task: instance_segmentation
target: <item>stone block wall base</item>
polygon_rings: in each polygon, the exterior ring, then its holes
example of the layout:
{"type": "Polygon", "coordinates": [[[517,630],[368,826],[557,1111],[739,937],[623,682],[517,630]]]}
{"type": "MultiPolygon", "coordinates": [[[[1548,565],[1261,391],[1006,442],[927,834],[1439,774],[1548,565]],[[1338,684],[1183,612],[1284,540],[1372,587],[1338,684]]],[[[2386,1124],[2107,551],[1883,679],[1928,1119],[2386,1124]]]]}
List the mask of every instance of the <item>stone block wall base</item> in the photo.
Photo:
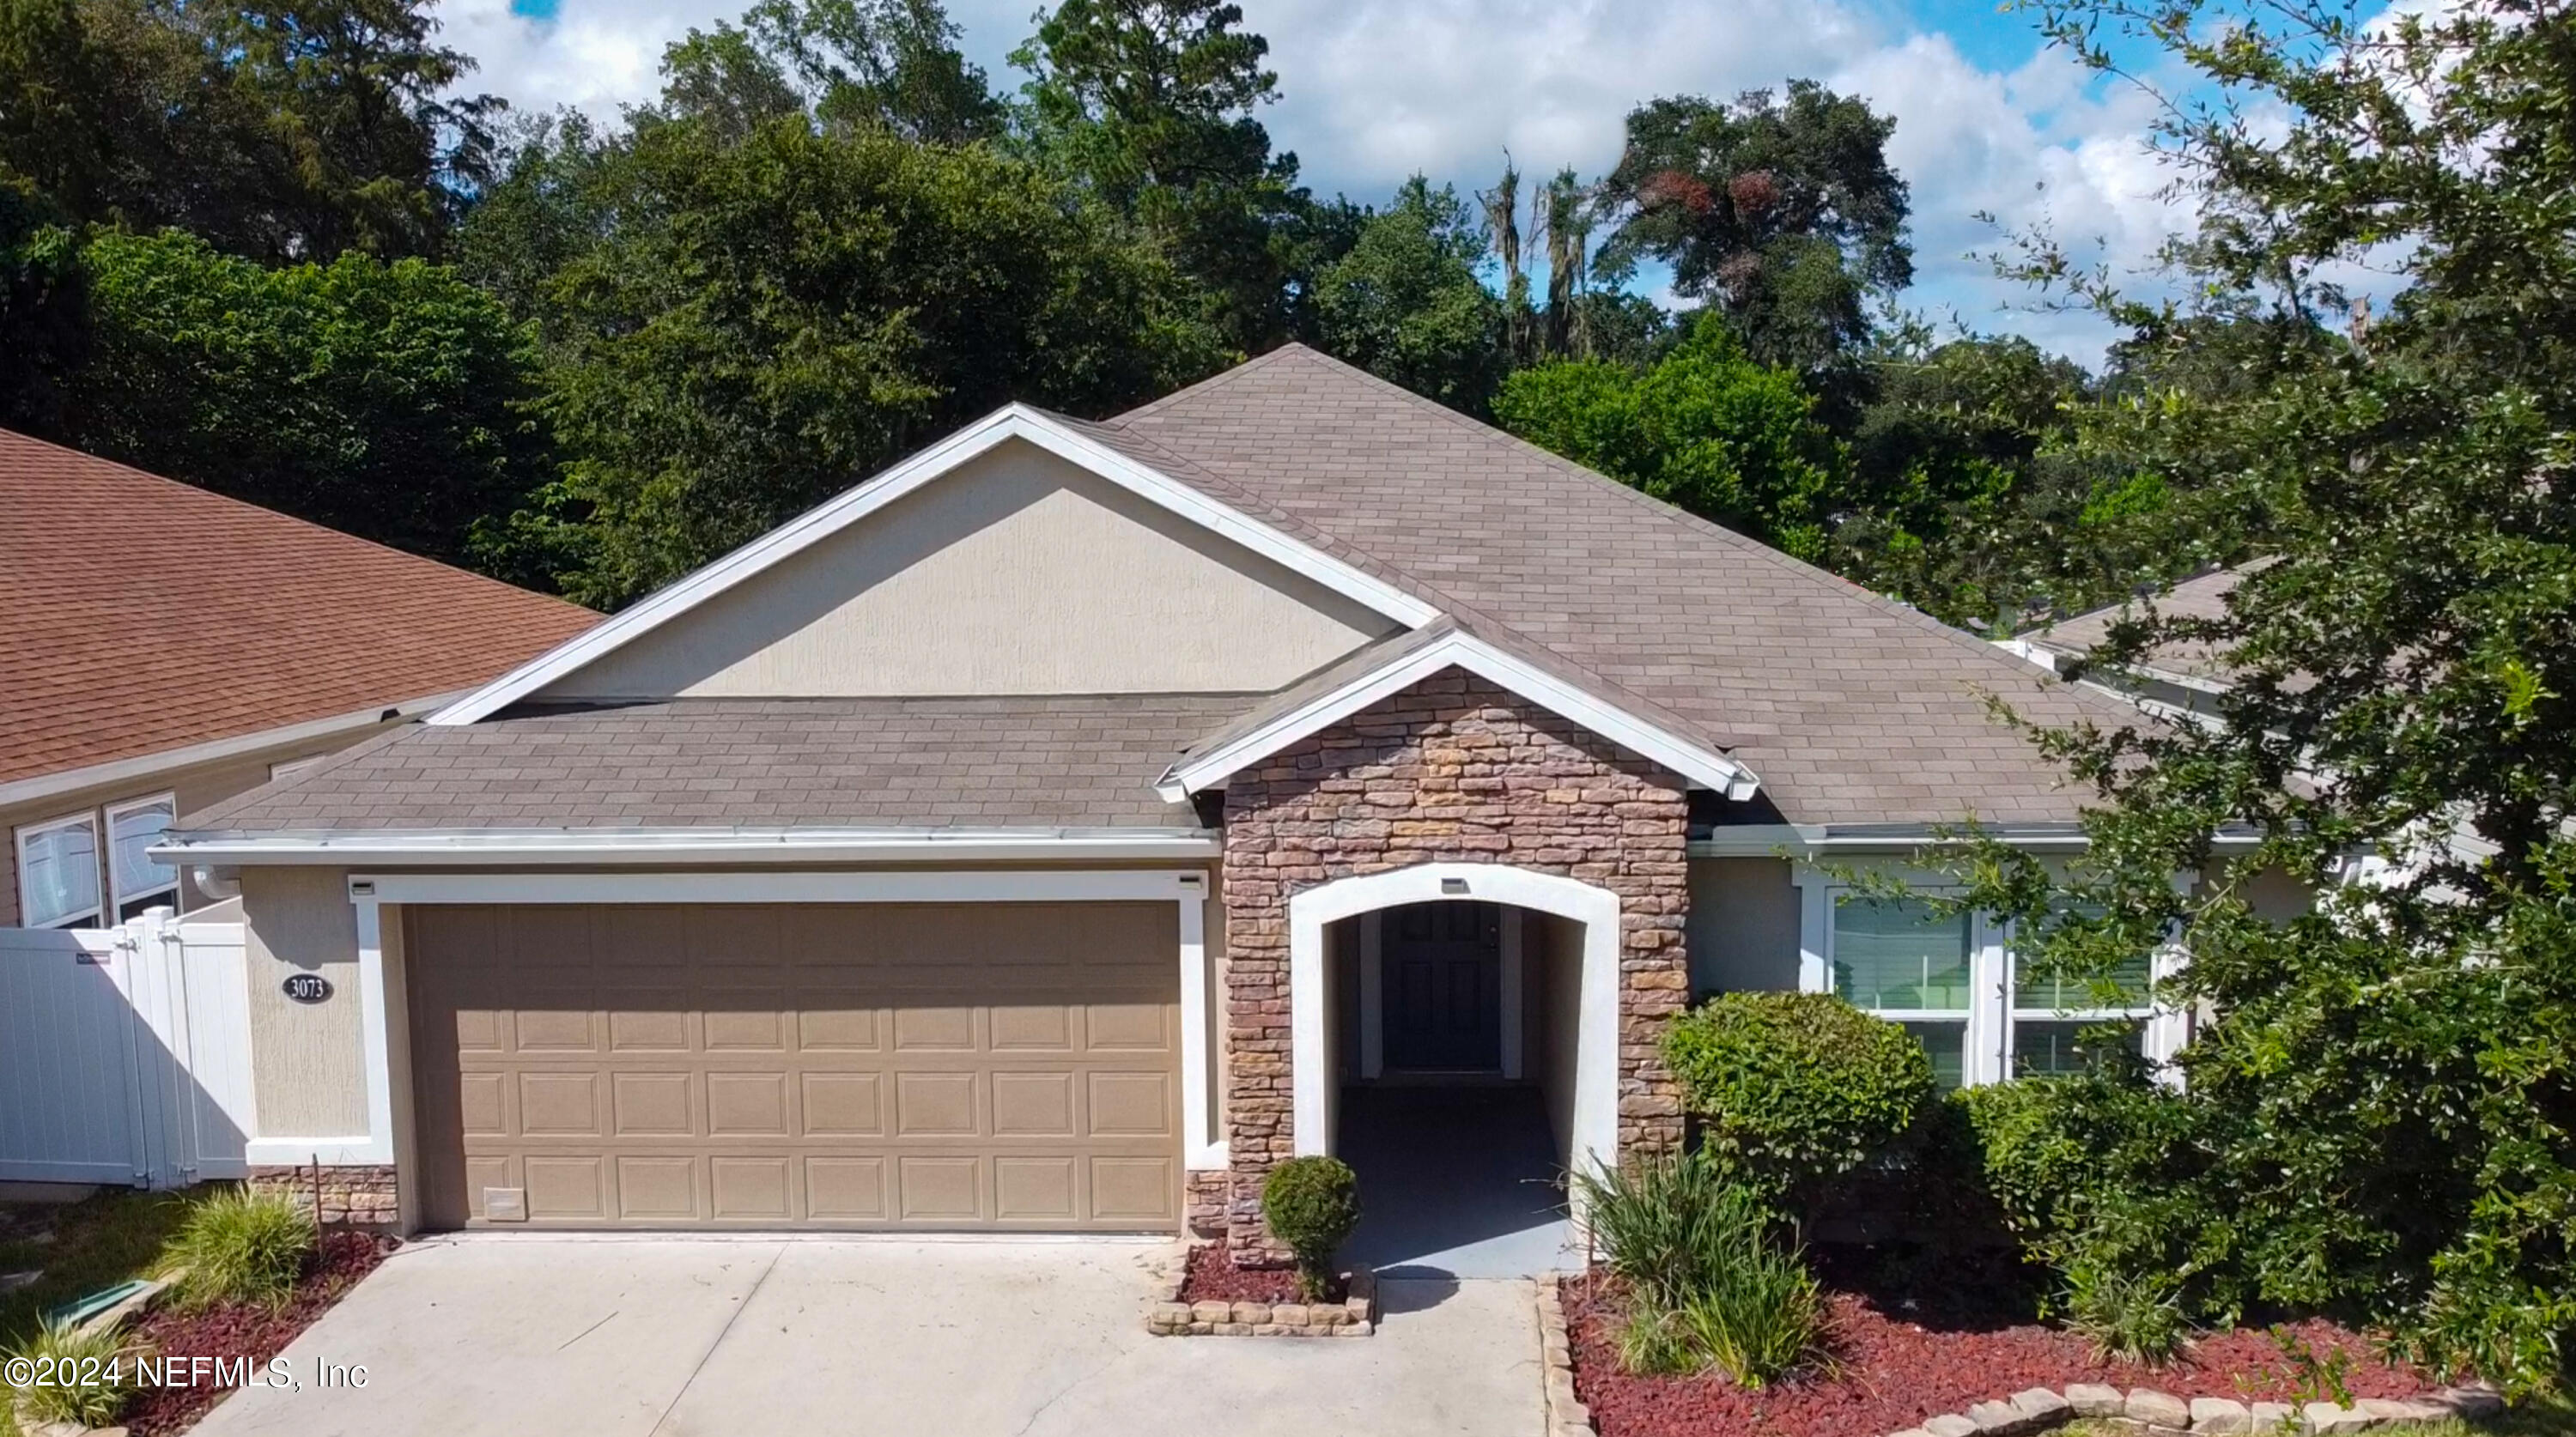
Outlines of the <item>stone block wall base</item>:
{"type": "Polygon", "coordinates": [[[1373,1271],[1361,1269],[1344,1275],[1348,1295],[1342,1303],[1274,1304],[1246,1301],[1183,1301],[1187,1253],[1186,1249],[1158,1275],[1153,1298],[1144,1311],[1147,1332],[1159,1336],[1368,1337],[1375,1332],[1379,1314],[1373,1271]]]}
{"type": "Polygon", "coordinates": [[[308,1166],[252,1168],[247,1182],[253,1189],[286,1195],[306,1211],[314,1213],[321,1227],[392,1231],[399,1224],[398,1171],[393,1165],[308,1166]]]}

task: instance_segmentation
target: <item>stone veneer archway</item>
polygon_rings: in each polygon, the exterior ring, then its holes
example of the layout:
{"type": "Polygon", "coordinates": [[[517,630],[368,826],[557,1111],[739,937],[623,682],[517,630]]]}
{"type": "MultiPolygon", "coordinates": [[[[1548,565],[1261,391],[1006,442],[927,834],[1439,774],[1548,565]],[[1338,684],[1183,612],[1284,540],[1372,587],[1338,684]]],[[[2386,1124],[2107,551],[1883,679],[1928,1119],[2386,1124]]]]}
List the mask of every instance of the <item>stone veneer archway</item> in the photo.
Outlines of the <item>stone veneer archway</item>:
{"type": "Polygon", "coordinates": [[[1222,871],[1227,930],[1225,969],[1225,1117],[1231,1170],[1192,1183],[1192,1226],[1225,1231],[1239,1255],[1273,1257],[1261,1225],[1259,1188],[1271,1165],[1296,1151],[1296,1100],[1291,905],[1297,895],[1345,879],[1431,863],[1492,865],[1573,880],[1617,898],[1617,1149],[1623,1158],[1678,1147],[1683,1131],[1677,1092],[1659,1054],[1663,1024],[1687,1002],[1688,978],[1683,932],[1687,906],[1686,783],[1682,778],[1479,678],[1454,669],[1441,672],[1240,771],[1227,783],[1222,871]]]}

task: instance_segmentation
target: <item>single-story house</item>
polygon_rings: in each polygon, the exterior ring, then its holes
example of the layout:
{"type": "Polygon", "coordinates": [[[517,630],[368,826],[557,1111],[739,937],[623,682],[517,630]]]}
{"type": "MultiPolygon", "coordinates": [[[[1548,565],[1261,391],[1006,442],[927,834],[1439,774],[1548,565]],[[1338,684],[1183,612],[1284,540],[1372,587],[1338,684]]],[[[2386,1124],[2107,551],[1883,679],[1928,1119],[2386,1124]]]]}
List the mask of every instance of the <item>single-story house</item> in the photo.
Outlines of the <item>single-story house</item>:
{"type": "MultiPolygon", "coordinates": [[[[1284,1156],[1336,1150],[1348,1093],[1381,1084],[1508,1083],[1537,1092],[1563,1164],[1607,1163],[1678,1144],[1684,1119],[1657,1040],[1693,995],[1738,989],[1834,990],[1913,1029],[1950,1082],[1985,1082],[2047,1060],[2077,1016],[2013,974],[2001,925],[1848,894],[1846,862],[1901,862],[1936,826],[1968,818],[2042,849],[2074,842],[2077,794],[1985,706],[1992,696],[2045,723],[2136,715],[1978,639],[1295,345],[1103,423],[1006,407],[405,729],[183,820],[157,852],[239,883],[251,936],[257,1163],[321,1162],[333,1184],[404,1227],[1194,1230],[1259,1244],[1259,1181],[1284,1156]],[[319,972],[339,996],[301,1004],[280,990],[319,972]]],[[[2171,1041],[2141,1008],[2141,1043],[2171,1041]]]]}
{"type": "Polygon", "coordinates": [[[194,910],[214,897],[149,849],[180,812],[205,808],[450,701],[598,622],[590,611],[56,445],[0,430],[0,823],[0,927],[105,927],[155,906],[194,910]]]}

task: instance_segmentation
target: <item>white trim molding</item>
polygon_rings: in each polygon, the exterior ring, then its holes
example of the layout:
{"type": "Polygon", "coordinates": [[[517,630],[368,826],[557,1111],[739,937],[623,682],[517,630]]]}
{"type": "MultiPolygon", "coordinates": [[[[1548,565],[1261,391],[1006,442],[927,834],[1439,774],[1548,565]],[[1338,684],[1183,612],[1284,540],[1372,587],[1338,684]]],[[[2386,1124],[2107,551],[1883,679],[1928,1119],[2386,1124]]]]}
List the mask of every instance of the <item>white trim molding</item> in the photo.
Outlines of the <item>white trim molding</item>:
{"type": "Polygon", "coordinates": [[[1732,800],[1750,799],[1760,785],[1752,771],[1720,752],[1680,735],[1569,683],[1460,629],[1393,655],[1384,663],[1206,752],[1174,765],[1157,787],[1170,802],[1216,786],[1244,767],[1449,667],[1462,668],[1732,800]]]}
{"type": "Polygon", "coordinates": [[[1331,1108],[1335,1074],[1330,1047],[1326,929],[1334,922],[1406,904],[1439,901],[1481,901],[1551,913],[1583,925],[1574,1083],[1572,1169],[1606,1171],[1617,1165],[1620,903],[1616,893],[1577,880],[1502,864],[1437,862],[1337,880],[1298,893],[1289,900],[1293,1152],[1303,1155],[1329,1152],[1333,1145],[1331,1108]]]}
{"type": "Polygon", "coordinates": [[[679,863],[1105,861],[1213,860],[1221,851],[1218,836],[1202,828],[1140,827],[1087,828],[720,828],[549,830],[366,831],[236,835],[214,831],[178,832],[149,851],[167,861],[226,866],[333,863],[398,863],[406,865],[590,865],[628,863],[679,863]]]}
{"type": "Polygon", "coordinates": [[[103,763],[0,783],[0,805],[11,805],[83,789],[155,777],[182,768],[377,726],[450,705],[462,695],[454,691],[431,696],[417,697],[345,713],[103,763]]]}
{"type": "Polygon", "coordinates": [[[847,527],[1011,440],[1028,442],[1407,627],[1418,627],[1438,617],[1437,608],[1092,439],[1060,421],[1025,405],[1012,403],[846,492],[677,581],[608,620],[504,675],[429,717],[440,725],[471,724],[561,678],[847,527]]]}

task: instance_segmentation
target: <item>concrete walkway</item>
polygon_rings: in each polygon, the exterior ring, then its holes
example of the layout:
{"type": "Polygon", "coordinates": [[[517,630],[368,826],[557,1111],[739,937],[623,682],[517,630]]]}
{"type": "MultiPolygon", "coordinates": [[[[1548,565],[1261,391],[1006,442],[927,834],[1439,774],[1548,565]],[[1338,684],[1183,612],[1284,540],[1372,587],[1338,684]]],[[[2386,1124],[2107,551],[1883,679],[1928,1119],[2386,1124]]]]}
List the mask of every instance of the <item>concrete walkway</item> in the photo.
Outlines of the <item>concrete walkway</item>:
{"type": "Polygon", "coordinates": [[[1558,1183],[1563,1172],[1539,1092],[1532,1088],[1499,1086],[1423,1087],[1348,1087],[1342,1095],[1338,1150],[1357,1174],[1364,1212],[1343,1257],[1393,1276],[1480,1279],[1528,1277],[1546,1271],[1579,1270],[1584,1264],[1558,1183]]]}
{"type": "Polygon", "coordinates": [[[1369,1434],[1373,1437],[1537,1437],[1543,1426],[1531,1290],[1525,1282],[1388,1282],[1383,1329],[1368,1340],[1152,1338],[1141,1325],[1152,1245],[1119,1242],[554,1240],[517,1236],[436,1241],[400,1251],[286,1352],[301,1387],[238,1391],[194,1429],[196,1437],[526,1437],[725,1437],[807,1432],[927,1433],[942,1437],[1171,1437],[1369,1434]],[[315,1386],[317,1363],[366,1367],[364,1388],[315,1386]]]}

